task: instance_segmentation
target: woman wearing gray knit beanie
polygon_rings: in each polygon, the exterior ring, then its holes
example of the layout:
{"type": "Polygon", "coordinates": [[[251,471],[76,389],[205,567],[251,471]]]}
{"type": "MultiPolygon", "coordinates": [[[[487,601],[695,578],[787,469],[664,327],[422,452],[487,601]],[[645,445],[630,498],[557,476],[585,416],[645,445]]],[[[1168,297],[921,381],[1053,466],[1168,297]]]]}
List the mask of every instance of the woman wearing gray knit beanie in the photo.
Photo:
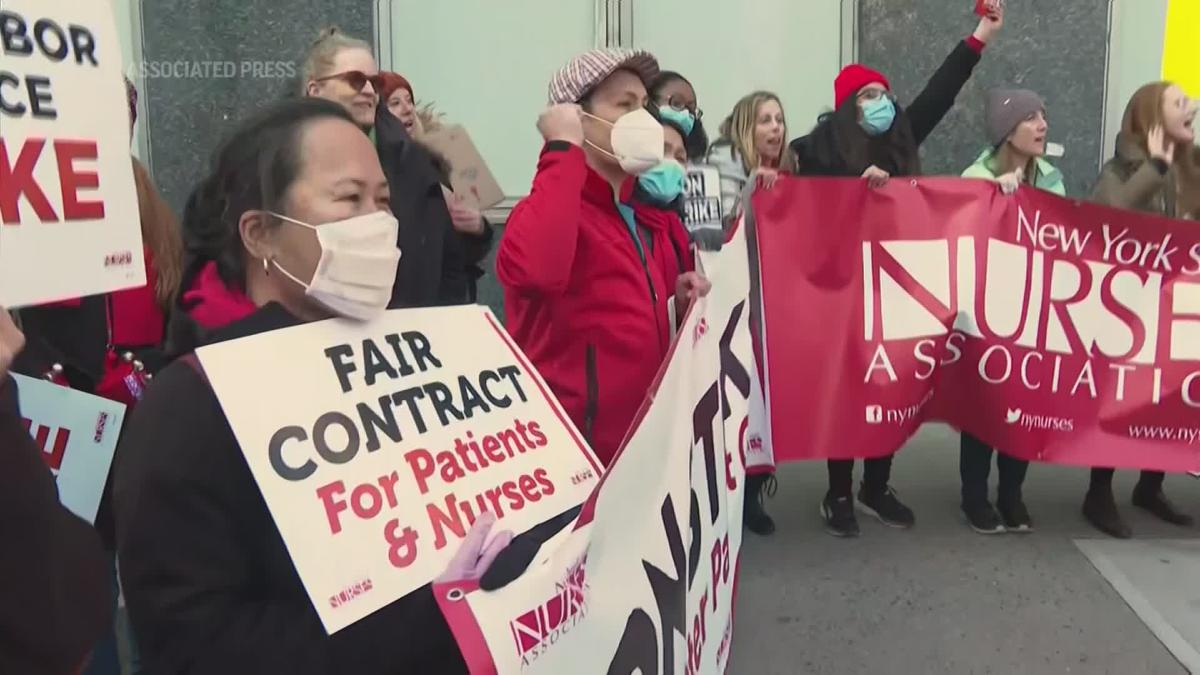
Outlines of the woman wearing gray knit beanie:
{"type": "MultiPolygon", "coordinates": [[[[1023,184],[1063,196],[1065,191],[1062,173],[1045,159],[1048,129],[1044,102],[1036,93],[1026,90],[994,89],[987,93],[985,105],[986,132],[989,145],[974,163],[963,172],[962,177],[995,180],[1005,194],[1012,194],[1023,184]]],[[[996,507],[988,500],[988,482],[994,449],[973,435],[962,433],[960,448],[960,473],[962,484],[962,510],[971,528],[982,534],[997,534],[1007,532],[1029,533],[1034,526],[1022,499],[1022,487],[1029,463],[1000,453],[995,454],[999,478],[996,507]]]]}
{"type": "Polygon", "coordinates": [[[1006,194],[1014,192],[1020,184],[1026,184],[1065,197],[1065,187],[1062,173],[1045,159],[1048,128],[1044,102],[1039,95],[1029,90],[1007,89],[993,89],[987,93],[985,105],[986,132],[989,145],[974,163],[963,172],[963,177],[997,180],[1006,194]]]}

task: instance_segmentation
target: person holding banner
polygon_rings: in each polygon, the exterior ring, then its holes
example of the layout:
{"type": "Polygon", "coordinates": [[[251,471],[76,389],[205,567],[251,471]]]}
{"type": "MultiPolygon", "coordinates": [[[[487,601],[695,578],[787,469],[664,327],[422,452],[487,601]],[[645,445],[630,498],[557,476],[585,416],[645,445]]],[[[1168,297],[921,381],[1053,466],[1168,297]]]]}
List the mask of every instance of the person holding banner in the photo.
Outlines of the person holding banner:
{"type": "Polygon", "coordinates": [[[997,88],[988,92],[985,101],[985,118],[989,146],[961,175],[966,178],[979,178],[997,181],[1005,194],[1013,194],[1022,183],[1061,196],[1067,195],[1062,172],[1045,159],[1048,128],[1044,101],[1033,91],[997,88]]]}
{"type": "Polygon", "coordinates": [[[659,107],[660,112],[667,116],[666,109],[673,110],[674,116],[685,115],[693,121],[684,125],[688,129],[685,135],[686,152],[688,162],[696,163],[703,162],[708,153],[709,139],[703,124],[703,110],[699,107],[696,93],[690,81],[676,71],[662,71],[649,86],[649,93],[654,104],[659,107]]]}
{"type": "MultiPolygon", "coordinates": [[[[428,585],[334,635],[327,635],[295,568],[223,410],[193,352],[202,342],[174,343],[182,356],[161,373],[126,425],[114,468],[114,494],[121,573],[129,614],[148,673],[465,673],[464,662],[428,585]]],[[[373,146],[344,107],[316,97],[282,101],[241,126],[218,150],[212,171],[192,193],[185,216],[190,255],[205,263],[204,282],[192,293],[193,308],[214,326],[204,343],[229,340],[333,317],[368,320],[384,312],[389,302],[400,252],[395,246],[398,224],[389,211],[389,186],[373,146]]],[[[512,537],[502,533],[484,547],[494,517],[479,517],[442,579],[478,579],[512,537]]],[[[253,364],[247,364],[246,377],[255,377],[253,364]]]]}
{"type": "MultiPolygon", "coordinates": [[[[989,146],[961,176],[968,178],[980,178],[997,182],[1003,194],[1013,194],[1023,184],[1065,197],[1066,191],[1062,172],[1044,159],[1048,129],[1044,101],[1033,91],[996,88],[988,92],[985,101],[985,121],[989,146]]],[[[997,534],[1007,532],[1027,533],[1033,531],[1033,523],[1022,497],[1022,487],[1030,462],[996,452],[996,464],[999,475],[998,496],[995,507],[988,499],[988,482],[993,449],[977,437],[963,432],[960,444],[960,474],[962,482],[962,510],[970,527],[980,534],[997,534]]]]}
{"type": "MultiPolygon", "coordinates": [[[[795,154],[788,145],[786,120],[780,99],[775,93],[760,91],[749,94],[738,101],[730,115],[721,125],[721,138],[713,144],[708,154],[708,164],[719,169],[722,209],[725,215],[724,229],[727,233],[740,214],[740,198],[747,182],[754,178],[766,189],[770,189],[780,172],[795,173],[797,169],[795,154]]],[[[774,521],[765,510],[765,497],[768,492],[773,493],[775,482],[773,472],[747,474],[744,498],[743,519],[747,528],[759,535],[769,535],[775,531],[774,521]]]]}
{"type": "MultiPolygon", "coordinates": [[[[398,244],[406,253],[399,267],[393,290],[392,308],[463,304],[468,300],[468,263],[454,227],[434,162],[429,152],[412,138],[401,121],[378,98],[386,83],[379,71],[369,44],[331,27],[322,31],[309,50],[303,64],[304,95],[328,99],[343,105],[364,131],[373,132],[380,161],[389,180],[392,212],[402,224],[398,244]]],[[[489,230],[476,223],[476,229],[471,236],[483,238],[489,230]]]]}
{"type": "MultiPolygon", "coordinates": [[[[957,44],[914,101],[907,107],[899,106],[887,78],[881,73],[857,63],[844,67],[834,81],[835,111],[822,115],[811,133],[790,143],[799,161],[799,175],[861,177],[873,187],[883,187],[891,176],[921,175],[919,148],[954,105],[957,96],[971,76],[987,44],[1001,31],[1004,17],[1004,4],[995,4],[979,22],[973,34],[957,44]]],[[[855,537],[861,532],[854,512],[856,507],[891,527],[908,528],[915,524],[915,514],[899,500],[890,483],[892,456],[865,460],[863,482],[856,502],[853,491],[853,460],[829,459],[829,489],[820,507],[828,533],[840,537],[855,537]]]]}
{"type": "MultiPolygon", "coordinates": [[[[1177,85],[1169,82],[1154,82],[1141,87],[1128,103],[1117,139],[1115,156],[1104,165],[1092,198],[1098,203],[1180,219],[1200,219],[1200,166],[1194,146],[1197,103],[1190,100],[1177,85]]],[[[1130,538],[1133,531],[1120,515],[1112,492],[1113,468],[1092,468],[1089,488],[1083,504],[1083,515],[1097,530],[1118,538],[1130,538]]],[[[1163,491],[1165,473],[1157,471],[1143,471],[1133,493],[1133,504],[1172,524],[1189,527],[1195,520],[1170,503],[1163,491]]]]}
{"type": "Polygon", "coordinates": [[[786,143],[787,131],[786,120],[780,99],[775,93],[759,91],[747,95],[738,101],[730,115],[722,124],[720,130],[721,136],[711,147],[707,156],[707,163],[720,171],[723,211],[726,215],[726,232],[739,214],[741,195],[746,183],[752,179],[758,180],[766,189],[773,185],[779,173],[796,173],[796,157],[786,143]]]}
{"type": "Polygon", "coordinates": [[[670,347],[669,303],[673,297],[680,316],[690,302],[709,291],[709,282],[691,270],[679,274],[671,238],[684,230],[678,215],[632,199],[637,178],[663,164],[664,130],[646,107],[649,97],[645,83],[659,74],[657,60],[644,50],[598,49],[575,57],[554,76],[549,86],[550,104],[537,123],[545,141],[531,193],[514,208],[496,256],[496,273],[504,289],[508,329],[538,369],[604,465],[612,462],[670,347]]]}
{"type": "Polygon", "coordinates": [[[99,638],[109,630],[112,622],[109,565],[95,530],[60,503],[54,479],[42,458],[42,451],[24,426],[18,405],[15,381],[7,373],[26,342],[7,311],[0,306],[0,529],[10,541],[0,551],[0,570],[4,598],[0,608],[0,673],[78,673],[99,638]]]}

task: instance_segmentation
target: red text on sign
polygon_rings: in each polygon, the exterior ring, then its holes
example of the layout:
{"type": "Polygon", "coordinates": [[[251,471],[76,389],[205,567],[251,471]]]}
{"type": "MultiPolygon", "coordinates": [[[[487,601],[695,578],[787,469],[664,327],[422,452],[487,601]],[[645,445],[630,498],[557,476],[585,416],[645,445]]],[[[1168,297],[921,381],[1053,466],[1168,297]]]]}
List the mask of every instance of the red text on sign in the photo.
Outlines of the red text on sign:
{"type": "Polygon", "coordinates": [[[57,213],[34,174],[48,139],[27,137],[15,155],[9,149],[7,139],[0,137],[0,221],[5,225],[20,225],[19,205],[23,197],[42,222],[64,222],[102,219],[106,213],[104,201],[92,201],[81,198],[80,190],[96,190],[100,185],[98,173],[78,168],[76,162],[95,161],[99,158],[96,141],[55,139],[53,143],[61,200],[61,214],[57,213]]]}

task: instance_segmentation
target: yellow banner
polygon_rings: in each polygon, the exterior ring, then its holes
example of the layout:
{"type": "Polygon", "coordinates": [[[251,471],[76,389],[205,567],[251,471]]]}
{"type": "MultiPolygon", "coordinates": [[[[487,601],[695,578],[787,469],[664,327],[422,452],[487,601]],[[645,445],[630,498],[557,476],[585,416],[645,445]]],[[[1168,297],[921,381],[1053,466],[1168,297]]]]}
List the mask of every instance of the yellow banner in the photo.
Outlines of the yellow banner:
{"type": "Polygon", "coordinates": [[[1170,0],[1164,44],[1163,67],[1163,79],[1177,83],[1191,96],[1200,98],[1200,0],[1170,0]]]}

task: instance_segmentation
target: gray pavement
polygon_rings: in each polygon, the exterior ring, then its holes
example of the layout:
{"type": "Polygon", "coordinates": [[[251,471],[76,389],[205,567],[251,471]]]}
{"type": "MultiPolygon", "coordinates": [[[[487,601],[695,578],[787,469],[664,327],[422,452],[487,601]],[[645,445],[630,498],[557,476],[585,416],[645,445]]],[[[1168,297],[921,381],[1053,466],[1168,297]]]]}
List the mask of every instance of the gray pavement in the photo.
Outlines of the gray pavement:
{"type": "MultiPolygon", "coordinates": [[[[792,674],[1053,673],[1181,675],[1187,672],[1073,542],[1099,537],[1078,513],[1088,477],[1085,469],[1036,465],[1030,469],[1024,494],[1038,531],[1029,535],[980,536],[967,529],[958,509],[958,441],[955,431],[928,424],[897,457],[893,479],[902,499],[917,512],[918,526],[912,531],[894,531],[861,516],[862,538],[842,541],[824,534],[817,507],[827,485],[823,462],[788,465],[779,470],[780,492],[767,504],[779,528],[772,538],[748,534],[743,546],[731,674],[792,674]]],[[[1186,539],[1188,547],[1200,537],[1200,530],[1175,528],[1153,520],[1127,503],[1137,472],[1123,471],[1117,475],[1118,501],[1139,540],[1186,539]]],[[[1200,518],[1200,480],[1171,476],[1165,489],[1176,503],[1200,518]]],[[[1192,598],[1200,597],[1198,577],[1184,589],[1192,598]]]]}

